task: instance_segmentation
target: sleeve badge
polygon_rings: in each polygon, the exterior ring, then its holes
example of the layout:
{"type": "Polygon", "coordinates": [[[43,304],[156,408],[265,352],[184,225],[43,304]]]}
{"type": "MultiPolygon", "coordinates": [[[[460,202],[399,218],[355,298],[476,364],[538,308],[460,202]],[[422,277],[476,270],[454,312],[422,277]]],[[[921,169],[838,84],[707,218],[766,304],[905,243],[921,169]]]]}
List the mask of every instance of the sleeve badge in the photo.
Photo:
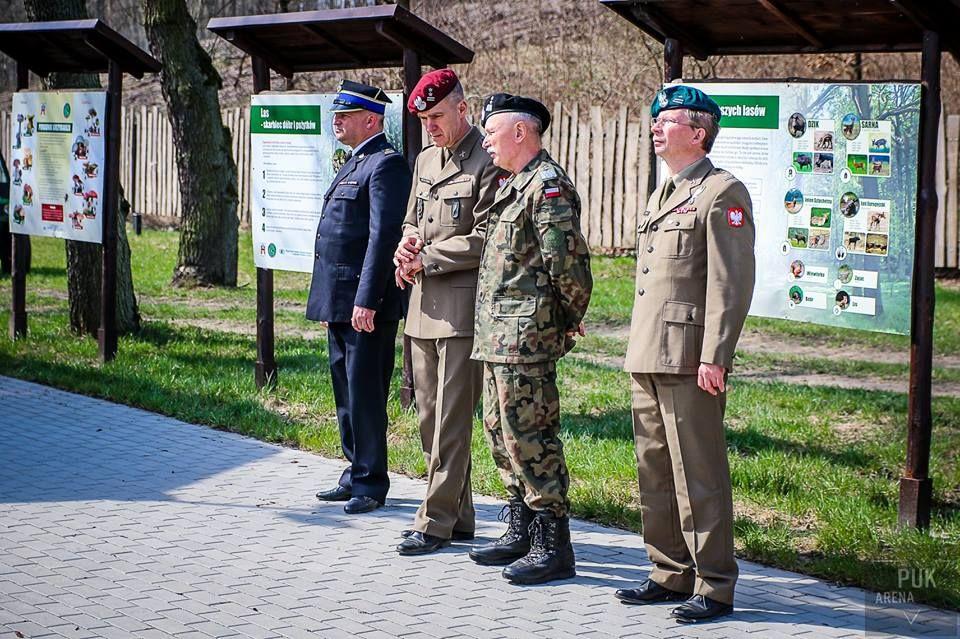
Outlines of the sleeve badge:
{"type": "Polygon", "coordinates": [[[739,228],[743,226],[744,222],[744,209],[740,207],[732,207],[727,209],[727,221],[729,226],[735,228],[739,228]]]}

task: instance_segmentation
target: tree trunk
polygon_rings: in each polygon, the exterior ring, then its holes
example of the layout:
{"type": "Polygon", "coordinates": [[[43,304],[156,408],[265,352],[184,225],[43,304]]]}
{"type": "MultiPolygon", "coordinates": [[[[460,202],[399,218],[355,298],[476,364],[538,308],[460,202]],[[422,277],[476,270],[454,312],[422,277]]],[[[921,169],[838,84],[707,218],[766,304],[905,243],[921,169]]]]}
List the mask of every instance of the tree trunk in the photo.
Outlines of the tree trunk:
{"type": "MultiPolygon", "coordinates": [[[[102,257],[102,245],[68,240],[66,244],[67,273],[70,327],[76,334],[96,336],[100,324],[102,257]]],[[[129,245],[125,229],[126,217],[130,207],[120,192],[120,210],[116,218],[117,227],[116,324],[118,334],[126,334],[140,330],[140,317],[132,279],[129,245]]],[[[88,17],[83,0],[24,0],[24,5],[29,21],[42,21],[84,19],[88,17]]],[[[44,81],[43,86],[48,89],[101,88],[98,75],[92,74],[53,73],[44,81]]]]}
{"type": "Polygon", "coordinates": [[[181,232],[178,260],[173,276],[173,285],[236,285],[237,270],[238,215],[237,169],[231,153],[231,133],[222,123],[218,91],[222,82],[209,56],[196,39],[197,27],[183,0],[143,0],[144,25],[151,51],[162,63],[161,84],[177,152],[182,211],[181,232]]]}

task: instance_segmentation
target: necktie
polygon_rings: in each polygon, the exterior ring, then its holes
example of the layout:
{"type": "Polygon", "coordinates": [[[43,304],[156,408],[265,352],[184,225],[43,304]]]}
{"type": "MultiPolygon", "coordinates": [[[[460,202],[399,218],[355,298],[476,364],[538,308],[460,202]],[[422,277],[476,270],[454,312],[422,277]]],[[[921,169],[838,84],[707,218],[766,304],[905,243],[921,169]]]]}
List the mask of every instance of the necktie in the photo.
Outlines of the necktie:
{"type": "Polygon", "coordinates": [[[660,206],[662,207],[672,194],[675,191],[676,185],[673,179],[671,177],[665,186],[660,199],[660,206]]]}
{"type": "Polygon", "coordinates": [[[451,157],[451,153],[449,149],[443,148],[441,151],[441,166],[445,166],[451,157]]]}

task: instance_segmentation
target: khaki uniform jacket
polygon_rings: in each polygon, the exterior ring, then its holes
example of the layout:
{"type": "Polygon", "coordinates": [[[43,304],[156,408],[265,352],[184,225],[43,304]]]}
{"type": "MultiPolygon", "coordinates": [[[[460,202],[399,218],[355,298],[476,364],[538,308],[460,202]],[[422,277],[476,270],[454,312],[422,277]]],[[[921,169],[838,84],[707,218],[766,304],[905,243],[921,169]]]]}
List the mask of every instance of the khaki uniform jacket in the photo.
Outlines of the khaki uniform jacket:
{"type": "Polygon", "coordinates": [[[580,230],[580,199],[570,179],[544,149],[500,188],[489,211],[478,284],[473,359],[498,363],[534,363],[558,360],[573,347],[573,341],[565,333],[576,329],[587,310],[593,285],[587,244],[580,230]]]}
{"type": "Polygon", "coordinates": [[[405,334],[414,338],[433,339],[474,335],[474,308],[478,269],[485,228],[485,209],[491,204],[498,188],[498,176],[505,174],[493,164],[490,156],[481,146],[483,135],[474,125],[455,148],[446,164],[442,165],[441,148],[433,146],[426,147],[417,157],[403,231],[403,236],[418,235],[424,243],[420,253],[424,268],[418,275],[412,290],[404,330],[405,334]]]}
{"type": "Polygon", "coordinates": [[[731,369],[735,350],[751,301],[755,277],[754,239],[755,229],[750,197],[745,186],[730,173],[714,167],[706,157],[684,172],[675,189],[662,206],[657,206],[667,181],[654,191],[638,225],[636,288],[630,335],[624,368],[627,372],[695,374],[701,363],[711,363],[731,369]]]}

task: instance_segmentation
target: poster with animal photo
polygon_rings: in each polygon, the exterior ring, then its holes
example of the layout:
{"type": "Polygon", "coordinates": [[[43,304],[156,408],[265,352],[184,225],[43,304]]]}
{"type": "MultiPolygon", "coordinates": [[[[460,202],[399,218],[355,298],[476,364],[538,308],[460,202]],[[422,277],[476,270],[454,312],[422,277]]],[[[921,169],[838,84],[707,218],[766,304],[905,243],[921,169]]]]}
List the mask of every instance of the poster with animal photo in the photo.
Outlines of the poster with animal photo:
{"type": "Polygon", "coordinates": [[[13,176],[10,195],[11,218],[10,229],[14,233],[54,237],[96,243],[102,242],[102,222],[105,146],[104,128],[106,104],[106,91],[49,91],[45,92],[20,92],[13,94],[10,160],[13,176]]]}
{"type": "Polygon", "coordinates": [[[748,187],[752,200],[756,232],[756,283],[750,313],[756,316],[882,332],[909,334],[916,216],[920,84],[907,83],[753,83],[696,81],[692,83],[716,100],[721,109],[721,130],[709,156],[715,165],[731,172],[748,187]]]}

